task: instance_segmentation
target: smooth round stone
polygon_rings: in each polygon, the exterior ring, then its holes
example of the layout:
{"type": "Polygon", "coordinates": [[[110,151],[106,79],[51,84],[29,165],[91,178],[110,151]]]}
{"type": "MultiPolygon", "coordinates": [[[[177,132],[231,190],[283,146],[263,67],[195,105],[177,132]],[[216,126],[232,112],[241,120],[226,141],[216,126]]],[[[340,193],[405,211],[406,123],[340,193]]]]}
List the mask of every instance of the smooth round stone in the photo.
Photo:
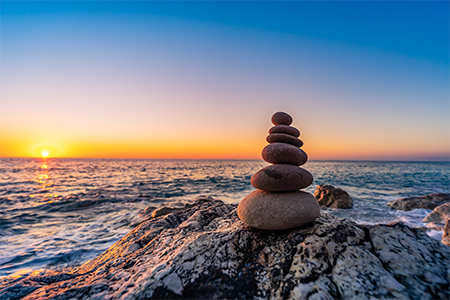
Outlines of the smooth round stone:
{"type": "Polygon", "coordinates": [[[295,146],[289,144],[283,143],[273,143],[266,146],[262,151],[262,158],[267,162],[274,164],[290,164],[298,166],[305,164],[307,161],[307,154],[301,149],[295,146]]]}
{"type": "Polygon", "coordinates": [[[268,166],[260,170],[252,176],[251,183],[255,188],[266,191],[277,192],[293,191],[305,188],[311,185],[313,181],[313,177],[311,173],[304,169],[293,165],[285,164],[277,164],[268,166]]]}
{"type": "Polygon", "coordinates": [[[302,147],[303,145],[303,141],[290,135],[282,133],[272,133],[266,137],[266,141],[269,143],[273,143],[277,142],[286,143],[299,147],[302,147]]]}
{"type": "Polygon", "coordinates": [[[278,133],[283,133],[291,135],[298,138],[300,135],[300,133],[298,129],[294,127],[286,125],[278,125],[271,127],[269,130],[269,134],[278,133]]]}
{"type": "Polygon", "coordinates": [[[238,205],[237,212],[240,219],[247,224],[252,227],[265,230],[281,230],[294,228],[314,221],[320,215],[320,210],[318,202],[312,194],[303,191],[287,192],[282,192],[278,193],[259,190],[255,190],[244,198],[238,205]]]}
{"type": "Polygon", "coordinates": [[[288,114],[284,112],[277,112],[272,116],[271,120],[274,125],[289,125],[291,124],[293,120],[291,116],[288,114]]]}

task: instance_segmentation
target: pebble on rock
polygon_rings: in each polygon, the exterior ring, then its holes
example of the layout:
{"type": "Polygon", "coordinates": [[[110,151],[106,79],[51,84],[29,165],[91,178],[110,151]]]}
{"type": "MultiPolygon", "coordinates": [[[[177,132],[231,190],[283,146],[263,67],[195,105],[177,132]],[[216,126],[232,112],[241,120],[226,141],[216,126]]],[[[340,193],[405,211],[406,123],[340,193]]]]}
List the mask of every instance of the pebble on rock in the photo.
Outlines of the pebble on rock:
{"type": "Polygon", "coordinates": [[[272,116],[271,120],[274,125],[288,125],[292,124],[293,120],[291,116],[288,114],[284,112],[277,112],[272,116]]]}
{"type": "Polygon", "coordinates": [[[272,133],[266,137],[266,141],[269,143],[273,143],[277,142],[286,143],[299,147],[302,147],[303,145],[303,141],[290,135],[282,133],[272,133]]]}
{"type": "Polygon", "coordinates": [[[291,126],[283,125],[278,125],[271,127],[269,130],[269,134],[278,133],[283,133],[291,135],[298,138],[300,135],[300,131],[296,128],[291,126]]]}
{"type": "Polygon", "coordinates": [[[312,222],[319,216],[320,210],[318,202],[312,194],[302,191],[276,193],[259,190],[255,190],[244,198],[239,204],[237,212],[240,219],[250,226],[256,228],[264,230],[281,230],[293,228],[312,222]]]}
{"type": "Polygon", "coordinates": [[[301,149],[292,145],[284,143],[273,143],[266,146],[262,151],[262,158],[267,162],[274,164],[290,164],[298,166],[302,165],[306,163],[308,158],[306,153],[301,149]]]}
{"type": "Polygon", "coordinates": [[[256,188],[265,191],[278,192],[293,191],[305,188],[311,185],[313,181],[313,177],[311,173],[304,169],[293,165],[285,164],[277,164],[268,166],[260,170],[251,177],[251,184],[256,188]]]}

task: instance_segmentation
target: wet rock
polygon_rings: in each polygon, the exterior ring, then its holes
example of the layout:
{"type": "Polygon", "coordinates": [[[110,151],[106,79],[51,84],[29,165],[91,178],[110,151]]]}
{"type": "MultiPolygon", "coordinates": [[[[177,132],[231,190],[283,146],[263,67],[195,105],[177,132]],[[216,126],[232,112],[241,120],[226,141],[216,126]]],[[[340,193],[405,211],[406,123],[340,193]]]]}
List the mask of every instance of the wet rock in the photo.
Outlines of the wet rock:
{"type": "Polygon", "coordinates": [[[272,123],[275,125],[289,125],[291,124],[293,120],[291,116],[288,114],[284,112],[277,112],[275,113],[274,113],[271,119],[272,123]]]}
{"type": "Polygon", "coordinates": [[[153,212],[156,208],[154,206],[150,206],[140,211],[139,212],[139,216],[143,218],[146,217],[151,216],[153,212]]]}
{"type": "Polygon", "coordinates": [[[267,162],[274,164],[290,164],[300,166],[307,162],[307,154],[301,149],[295,146],[289,144],[283,143],[273,143],[266,146],[262,151],[262,158],[267,162]]]}
{"type": "Polygon", "coordinates": [[[443,299],[449,299],[449,267],[450,247],[438,242],[419,230],[399,224],[366,226],[322,212],[313,223],[294,229],[282,231],[264,231],[252,229],[237,218],[236,205],[228,204],[216,200],[201,203],[188,209],[147,220],[136,227],[102,254],[77,268],[2,280],[0,284],[0,299],[141,299],[181,298],[186,299],[443,299]]]}
{"type": "MultiPolygon", "coordinates": [[[[181,202],[172,204],[173,206],[170,207],[166,206],[161,207],[156,209],[151,213],[151,217],[154,218],[165,215],[182,210],[187,209],[199,204],[200,203],[206,202],[215,201],[211,196],[200,196],[196,198],[194,202],[190,203],[181,202]]],[[[146,212],[148,208],[143,211],[146,212]]]]}
{"type": "Polygon", "coordinates": [[[347,209],[352,208],[353,204],[353,200],[347,192],[339,188],[334,187],[330,185],[320,184],[316,188],[314,195],[318,201],[321,207],[322,206],[333,208],[347,209]]]}
{"type": "Polygon", "coordinates": [[[244,198],[240,203],[237,212],[240,219],[250,226],[256,228],[266,230],[281,230],[293,228],[309,223],[316,219],[320,213],[320,209],[315,198],[312,194],[303,191],[287,192],[268,192],[260,190],[255,190],[244,198]]]}
{"type": "Polygon", "coordinates": [[[269,134],[278,133],[283,133],[291,135],[297,138],[300,136],[300,131],[296,128],[291,126],[283,125],[278,125],[271,127],[269,130],[269,134]]]}
{"type": "Polygon", "coordinates": [[[446,245],[450,246],[450,220],[447,220],[444,228],[441,242],[446,245]]]}
{"type": "Polygon", "coordinates": [[[153,218],[169,214],[170,213],[182,210],[182,208],[178,207],[161,207],[153,211],[151,215],[153,218]]]}
{"type": "Polygon", "coordinates": [[[305,188],[311,185],[313,181],[313,177],[311,173],[304,169],[293,165],[282,164],[268,166],[260,170],[251,177],[251,184],[256,188],[261,190],[274,192],[293,191],[305,188]]]}
{"type": "Polygon", "coordinates": [[[293,145],[297,147],[302,147],[303,145],[303,141],[290,135],[282,133],[274,133],[272,134],[271,134],[266,137],[266,141],[269,143],[273,143],[277,142],[286,143],[293,145]]]}
{"type": "Polygon", "coordinates": [[[139,211],[139,216],[138,220],[130,225],[132,227],[136,226],[150,218],[154,218],[176,212],[181,210],[190,208],[201,203],[205,202],[218,201],[209,196],[202,196],[197,197],[193,202],[187,202],[183,201],[172,203],[171,206],[162,206],[158,208],[153,206],[149,206],[143,210],[139,211]]]}
{"type": "Polygon", "coordinates": [[[421,208],[428,209],[432,210],[441,205],[445,203],[450,203],[450,193],[433,193],[431,194],[419,197],[410,197],[398,199],[388,202],[387,204],[390,208],[399,210],[408,211],[414,209],[421,208]]]}
{"type": "Polygon", "coordinates": [[[450,218],[450,203],[446,203],[437,207],[429,214],[423,219],[423,222],[431,222],[441,224],[445,224],[450,218]]]}

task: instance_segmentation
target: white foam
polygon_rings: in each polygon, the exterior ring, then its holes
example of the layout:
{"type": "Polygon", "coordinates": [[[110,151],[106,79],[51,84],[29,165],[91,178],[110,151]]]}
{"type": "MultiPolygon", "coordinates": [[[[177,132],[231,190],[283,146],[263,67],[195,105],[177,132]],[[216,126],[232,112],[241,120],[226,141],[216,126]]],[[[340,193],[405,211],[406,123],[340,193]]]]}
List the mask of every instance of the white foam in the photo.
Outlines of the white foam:
{"type": "Polygon", "coordinates": [[[435,230],[431,230],[426,232],[430,237],[440,242],[441,242],[443,233],[443,231],[435,230]]]}

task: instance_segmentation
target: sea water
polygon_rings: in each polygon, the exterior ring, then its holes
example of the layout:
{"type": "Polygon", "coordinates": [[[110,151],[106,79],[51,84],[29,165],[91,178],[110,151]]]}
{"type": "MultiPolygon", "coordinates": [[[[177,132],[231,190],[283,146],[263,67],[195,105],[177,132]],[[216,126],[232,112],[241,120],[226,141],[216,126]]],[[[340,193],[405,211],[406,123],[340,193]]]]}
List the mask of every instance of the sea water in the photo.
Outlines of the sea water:
{"type": "MultiPolygon", "coordinates": [[[[19,276],[34,270],[77,266],[101,253],[131,230],[143,218],[138,214],[148,207],[150,211],[161,206],[175,206],[192,201],[200,195],[211,196],[229,203],[237,203],[254,189],[250,183],[251,176],[268,163],[257,160],[167,160],[125,159],[45,159],[1,158],[0,168],[0,276],[19,276]]],[[[313,193],[317,184],[325,183],[347,190],[354,200],[354,207],[348,210],[324,209],[329,213],[364,224],[388,223],[401,220],[412,227],[424,227],[422,220],[431,210],[420,209],[404,212],[389,209],[386,204],[390,200],[439,192],[449,192],[449,162],[339,162],[311,161],[302,166],[314,175],[315,181],[306,191],[313,193]]],[[[430,235],[439,240],[442,233],[430,231],[430,235]]]]}

